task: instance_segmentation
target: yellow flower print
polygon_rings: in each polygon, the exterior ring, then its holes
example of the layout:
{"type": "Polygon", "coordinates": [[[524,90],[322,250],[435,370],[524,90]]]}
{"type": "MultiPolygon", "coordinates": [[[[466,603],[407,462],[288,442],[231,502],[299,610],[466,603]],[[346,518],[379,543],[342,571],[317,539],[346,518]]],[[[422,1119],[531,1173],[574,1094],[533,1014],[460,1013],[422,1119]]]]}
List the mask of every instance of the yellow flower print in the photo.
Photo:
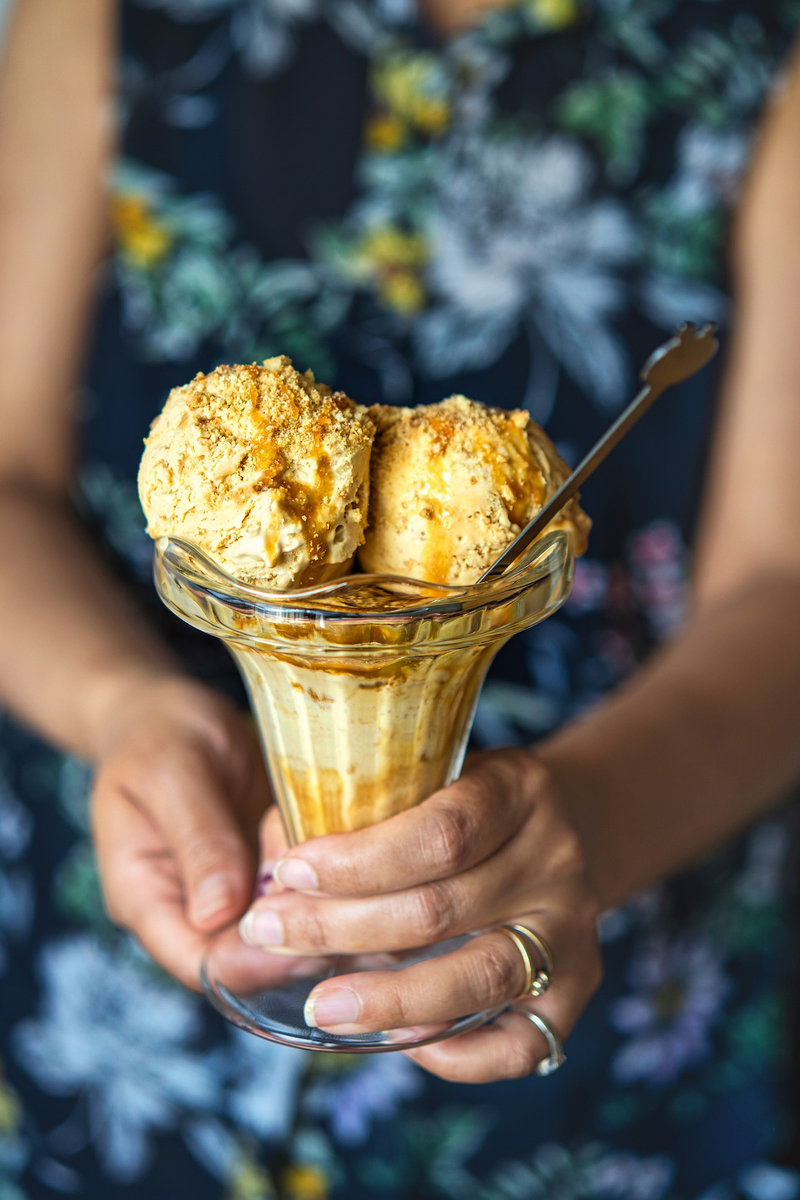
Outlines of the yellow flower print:
{"type": "Polygon", "coordinates": [[[451,117],[451,105],[447,99],[432,97],[430,98],[421,98],[415,106],[413,116],[414,122],[421,131],[434,137],[442,134],[449,125],[451,117]]]}
{"type": "Polygon", "coordinates": [[[451,85],[437,56],[431,53],[401,51],[389,56],[380,63],[374,74],[373,84],[376,97],[389,116],[429,137],[441,136],[449,126],[452,115],[451,85]]]}
{"type": "Polygon", "coordinates": [[[324,1173],[319,1167],[308,1164],[295,1164],[288,1167],[284,1172],[282,1178],[282,1188],[287,1200],[326,1200],[330,1189],[328,1180],[324,1173]]]}
{"type": "Polygon", "coordinates": [[[275,1200],[276,1193],[269,1175],[267,1171],[253,1160],[248,1158],[244,1158],[236,1164],[227,1200],[275,1200]]]}
{"type": "Polygon", "coordinates": [[[0,1077],[0,1135],[14,1133],[20,1126],[22,1117],[21,1106],[16,1094],[8,1084],[0,1077]]]}
{"type": "Polygon", "coordinates": [[[538,26],[548,29],[557,30],[569,27],[578,20],[580,13],[579,0],[524,0],[525,7],[538,26]]]}
{"type": "Polygon", "coordinates": [[[401,148],[406,140],[407,132],[407,126],[401,119],[392,114],[381,113],[373,116],[367,123],[365,134],[366,144],[369,149],[380,152],[391,152],[401,148]]]}
{"type": "Polygon", "coordinates": [[[408,233],[389,224],[375,228],[367,234],[362,244],[362,252],[366,259],[378,266],[392,266],[421,267],[427,259],[427,247],[423,237],[415,233],[408,233]]]}
{"type": "Polygon", "coordinates": [[[425,291],[422,279],[422,272],[427,259],[427,245],[422,235],[406,232],[393,226],[383,225],[367,233],[359,248],[358,254],[364,274],[374,280],[382,300],[390,309],[408,315],[420,310],[425,300],[425,291]]]}
{"type": "Polygon", "coordinates": [[[421,309],[425,300],[425,289],[419,277],[403,270],[388,273],[382,281],[380,290],[383,299],[387,306],[405,315],[412,315],[421,309]]]}
{"type": "Polygon", "coordinates": [[[143,270],[156,266],[168,254],[173,242],[172,235],[165,225],[153,216],[151,205],[140,195],[123,193],[113,197],[111,211],[112,225],[122,253],[133,265],[143,270]]]}

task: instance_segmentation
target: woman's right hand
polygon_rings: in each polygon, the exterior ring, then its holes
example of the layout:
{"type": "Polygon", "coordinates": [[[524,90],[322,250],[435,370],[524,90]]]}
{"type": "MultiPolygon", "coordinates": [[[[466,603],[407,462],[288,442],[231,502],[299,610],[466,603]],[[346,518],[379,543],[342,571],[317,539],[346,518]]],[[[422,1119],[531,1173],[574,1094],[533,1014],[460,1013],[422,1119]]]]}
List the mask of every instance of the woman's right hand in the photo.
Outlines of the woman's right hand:
{"type": "MultiPolygon", "coordinates": [[[[92,824],[106,904],[112,920],[132,932],[157,963],[191,989],[198,989],[201,959],[213,940],[229,936],[239,946],[235,923],[253,898],[258,824],[272,802],[258,744],[247,718],[219,693],[186,677],[168,676],[137,687],[116,713],[104,742],[92,794],[92,824]]],[[[263,952],[258,957],[258,973],[264,983],[307,971],[315,964],[279,956],[265,963],[263,952]]]]}

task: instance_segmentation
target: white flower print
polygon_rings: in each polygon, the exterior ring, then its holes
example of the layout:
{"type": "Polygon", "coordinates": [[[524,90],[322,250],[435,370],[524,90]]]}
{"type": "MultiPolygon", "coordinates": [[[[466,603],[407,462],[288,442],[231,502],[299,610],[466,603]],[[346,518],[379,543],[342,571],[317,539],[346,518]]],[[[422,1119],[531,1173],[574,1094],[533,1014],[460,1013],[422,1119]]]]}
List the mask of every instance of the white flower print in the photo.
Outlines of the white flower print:
{"type": "Polygon", "coordinates": [[[261,76],[271,75],[290,59],[293,48],[294,26],[315,16],[318,9],[317,0],[249,0],[249,3],[236,5],[231,26],[232,41],[246,66],[255,74],[261,76]]]}
{"type": "Polygon", "coordinates": [[[800,1195],[800,1176],[796,1171],[766,1163],[757,1163],[745,1167],[737,1176],[735,1182],[715,1184],[701,1194],[698,1200],[780,1200],[796,1200],[800,1195]]]}
{"type": "Polygon", "coordinates": [[[640,893],[619,907],[607,910],[600,916],[598,923],[598,933],[601,943],[605,945],[626,937],[635,930],[641,930],[655,921],[663,905],[663,888],[654,888],[640,893]]]}
{"type": "Polygon", "coordinates": [[[710,1035],[730,990],[730,983],[723,970],[721,953],[705,939],[684,937],[671,941],[656,934],[629,966],[628,978],[635,991],[615,1001],[610,1008],[611,1024],[630,1038],[615,1054],[612,1065],[613,1076],[622,1084],[640,1080],[655,1088],[672,1083],[683,1072],[705,1060],[710,1052],[710,1035]]]}
{"type": "Polygon", "coordinates": [[[710,322],[722,325],[727,321],[729,310],[729,301],[717,287],[695,280],[688,280],[668,273],[655,271],[645,277],[641,291],[642,309],[653,323],[665,329],[671,329],[687,319],[699,324],[710,322]]]}
{"type": "Polygon", "coordinates": [[[681,132],[677,149],[677,171],[669,190],[676,207],[685,212],[696,212],[720,204],[731,207],[736,200],[743,173],[748,161],[752,131],[744,128],[717,130],[699,125],[689,125],[681,132]]]}
{"type": "Polygon", "coordinates": [[[430,259],[428,283],[432,293],[432,309],[417,322],[417,345],[426,368],[437,375],[491,364],[521,326],[535,329],[551,354],[584,389],[603,405],[619,402],[627,377],[626,354],[611,325],[626,297],[620,269],[637,254],[637,234],[629,214],[614,199],[592,201],[593,168],[588,154],[575,142],[563,137],[488,139],[471,135],[456,143],[442,161],[434,204],[427,231],[430,259]]]}
{"type": "Polygon", "coordinates": [[[122,1183],[141,1175],[150,1158],[149,1134],[174,1126],[183,1110],[214,1106],[220,1088],[208,1057],[192,1051],[189,1044],[197,1031],[199,1001],[182,990],[151,975],[148,964],[135,962],[124,950],[115,953],[88,936],[78,936],[44,946],[40,960],[43,990],[41,1015],[21,1022],[14,1031],[13,1041],[16,1057],[44,1090],[59,1095],[81,1093],[86,1097],[90,1135],[107,1172],[122,1183]]]}
{"type": "Polygon", "coordinates": [[[419,1069],[401,1054],[380,1054],[371,1058],[367,1056],[357,1067],[345,1074],[320,1079],[309,1088],[304,1099],[304,1111],[317,1116],[322,1115],[329,1120],[334,1141],[342,1145],[361,1145],[368,1141],[373,1122],[393,1118],[403,1102],[417,1095],[422,1087],[419,1069]]]}
{"type": "Polygon", "coordinates": [[[227,12],[231,13],[231,42],[252,74],[263,77],[271,75],[289,61],[293,48],[294,26],[316,16],[320,8],[320,0],[138,0],[143,6],[162,9],[175,19],[186,21],[203,21],[227,12]]]}
{"type": "Polygon", "coordinates": [[[510,1200],[618,1200],[662,1200],[667,1194],[675,1172],[674,1162],[665,1156],[640,1157],[631,1153],[613,1151],[596,1141],[569,1148],[559,1143],[543,1143],[527,1162],[516,1162],[501,1166],[494,1174],[489,1187],[480,1189],[479,1195],[489,1197],[506,1197],[510,1200]]]}
{"type": "Polygon", "coordinates": [[[738,1185],[747,1200],[795,1200],[800,1194],[800,1178],[796,1171],[764,1163],[751,1165],[742,1171],[737,1178],[738,1185]]]}
{"type": "Polygon", "coordinates": [[[294,1120],[297,1094],[308,1057],[296,1050],[237,1031],[232,1034],[232,1045],[226,1045],[224,1059],[220,1066],[228,1080],[227,1101],[228,1109],[237,1126],[250,1131],[263,1141],[279,1141],[287,1136],[294,1120]]]}
{"type": "Polygon", "coordinates": [[[735,203],[750,149],[750,132],[743,127],[721,131],[698,125],[691,125],[682,131],[678,144],[675,176],[659,196],[655,207],[657,218],[652,245],[658,266],[645,281],[642,292],[645,310],[656,323],[666,327],[682,320],[725,322],[728,312],[728,300],[716,287],[685,275],[686,263],[681,259],[674,260],[676,240],[684,255],[714,214],[730,209],[735,203]],[[677,230],[683,230],[682,239],[676,239],[677,230]]]}
{"type": "Polygon", "coordinates": [[[369,53],[375,50],[383,39],[410,25],[418,15],[416,0],[340,0],[327,6],[326,15],[343,39],[363,53],[369,53]]]}
{"type": "Polygon", "coordinates": [[[611,1200],[658,1200],[666,1194],[675,1173],[674,1163],[664,1155],[642,1158],[627,1152],[612,1152],[602,1159],[594,1170],[589,1194],[611,1200]]]}

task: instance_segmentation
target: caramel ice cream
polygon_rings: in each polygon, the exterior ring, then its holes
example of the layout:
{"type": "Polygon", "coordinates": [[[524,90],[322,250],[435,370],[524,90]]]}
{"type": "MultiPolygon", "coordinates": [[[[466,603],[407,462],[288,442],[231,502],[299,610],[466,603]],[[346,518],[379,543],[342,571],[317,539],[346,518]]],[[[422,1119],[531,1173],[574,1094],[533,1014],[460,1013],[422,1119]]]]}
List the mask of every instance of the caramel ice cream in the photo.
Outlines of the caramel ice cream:
{"type": "MultiPolygon", "coordinates": [[[[378,429],[372,453],[370,523],[358,558],[363,569],[371,573],[399,575],[439,583],[463,586],[474,582],[493,563],[566,479],[570,470],[545,433],[525,411],[492,409],[461,396],[454,396],[439,403],[415,408],[372,407],[369,411],[378,429]]],[[[583,554],[591,522],[573,498],[549,528],[566,528],[572,533],[575,552],[583,554]]]]}
{"type": "Polygon", "coordinates": [[[171,391],[163,410],[151,426],[139,472],[139,491],[150,537],[170,536],[192,542],[229,573],[243,582],[276,589],[304,586],[347,573],[362,538],[368,511],[369,463],[374,427],[366,409],[295,369],[283,355],[258,364],[223,366],[171,391]]]}

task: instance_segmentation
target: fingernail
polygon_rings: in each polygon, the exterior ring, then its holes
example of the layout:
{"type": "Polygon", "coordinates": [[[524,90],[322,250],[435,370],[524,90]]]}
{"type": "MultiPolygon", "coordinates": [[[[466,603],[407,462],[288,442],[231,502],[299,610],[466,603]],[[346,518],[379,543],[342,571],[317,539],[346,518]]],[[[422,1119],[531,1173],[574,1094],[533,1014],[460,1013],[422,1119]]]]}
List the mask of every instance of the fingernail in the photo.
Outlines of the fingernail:
{"type": "Polygon", "coordinates": [[[259,871],[254,892],[254,899],[260,898],[266,895],[271,894],[275,891],[274,868],[274,864],[263,864],[259,871]]]}
{"type": "Polygon", "coordinates": [[[205,920],[223,910],[231,907],[235,902],[236,896],[233,882],[227,874],[214,874],[203,879],[194,889],[191,902],[191,910],[193,919],[197,921],[205,920]]]}
{"type": "Polygon", "coordinates": [[[316,873],[311,865],[302,859],[292,857],[279,860],[274,869],[274,875],[278,882],[285,887],[302,891],[313,891],[319,889],[319,883],[316,873]]]}
{"type": "Polygon", "coordinates": [[[304,1018],[308,1026],[313,1027],[322,1026],[326,1027],[351,1023],[357,1020],[360,1012],[360,1000],[356,993],[347,988],[332,988],[317,996],[310,995],[304,1007],[304,1018]]]}
{"type": "Polygon", "coordinates": [[[240,937],[249,945],[269,948],[282,946],[284,939],[284,931],[280,917],[274,912],[270,910],[256,910],[250,909],[243,917],[239,924],[240,937]]]}

